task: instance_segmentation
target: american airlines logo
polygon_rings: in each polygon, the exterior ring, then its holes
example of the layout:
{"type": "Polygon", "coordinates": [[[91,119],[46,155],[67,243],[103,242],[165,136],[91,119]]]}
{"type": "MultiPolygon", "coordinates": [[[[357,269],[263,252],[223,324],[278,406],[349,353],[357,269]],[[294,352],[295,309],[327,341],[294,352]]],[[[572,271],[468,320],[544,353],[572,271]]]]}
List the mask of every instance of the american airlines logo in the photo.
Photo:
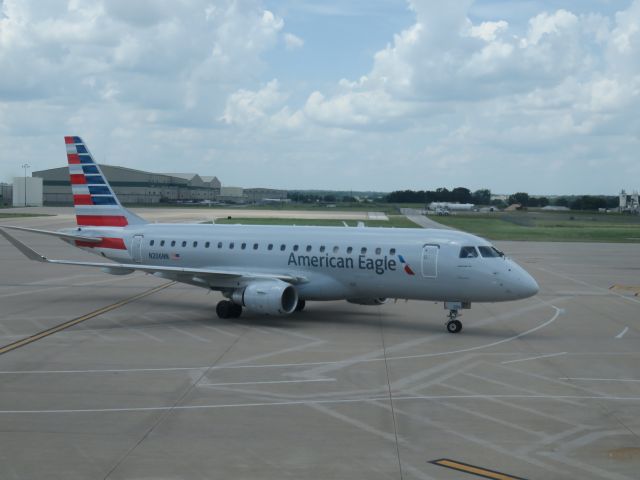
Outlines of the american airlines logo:
{"type": "MultiPolygon", "coordinates": [[[[377,259],[368,258],[364,255],[359,255],[356,259],[349,257],[332,256],[326,253],[324,256],[312,255],[298,255],[291,253],[288,258],[287,266],[325,268],[340,269],[356,269],[372,271],[379,275],[381,275],[388,271],[397,271],[398,263],[394,258],[390,258],[386,255],[382,258],[375,258],[377,259]]],[[[409,269],[411,276],[414,273],[409,269]]]]}

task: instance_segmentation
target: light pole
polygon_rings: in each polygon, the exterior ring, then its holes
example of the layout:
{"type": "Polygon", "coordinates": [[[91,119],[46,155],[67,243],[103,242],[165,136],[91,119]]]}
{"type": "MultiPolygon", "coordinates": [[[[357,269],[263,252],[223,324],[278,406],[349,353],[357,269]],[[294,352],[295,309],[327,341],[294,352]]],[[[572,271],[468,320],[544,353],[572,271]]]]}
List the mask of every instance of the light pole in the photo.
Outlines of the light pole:
{"type": "Polygon", "coordinates": [[[24,207],[27,207],[27,169],[30,168],[30,165],[26,163],[21,166],[24,170],[24,207]]]}

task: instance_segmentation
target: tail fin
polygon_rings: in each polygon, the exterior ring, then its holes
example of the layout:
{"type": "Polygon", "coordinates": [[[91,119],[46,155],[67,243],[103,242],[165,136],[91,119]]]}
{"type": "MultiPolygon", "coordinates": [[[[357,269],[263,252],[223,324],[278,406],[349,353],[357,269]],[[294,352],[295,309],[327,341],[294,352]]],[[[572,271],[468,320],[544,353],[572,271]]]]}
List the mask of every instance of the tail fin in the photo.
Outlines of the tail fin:
{"type": "Polygon", "coordinates": [[[70,178],[77,222],[78,226],[112,226],[123,227],[128,225],[143,224],[148,223],[122,206],[99,166],[95,162],[92,156],[81,138],[77,136],[64,136],[65,140],[70,178]]]}

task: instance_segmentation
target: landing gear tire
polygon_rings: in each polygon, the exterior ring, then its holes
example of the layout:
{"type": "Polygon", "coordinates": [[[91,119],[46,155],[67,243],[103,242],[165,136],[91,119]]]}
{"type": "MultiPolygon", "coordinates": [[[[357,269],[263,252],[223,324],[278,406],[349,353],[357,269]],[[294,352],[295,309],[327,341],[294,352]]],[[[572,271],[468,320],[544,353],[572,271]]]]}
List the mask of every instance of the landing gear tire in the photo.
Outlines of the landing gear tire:
{"type": "Polygon", "coordinates": [[[462,329],[462,323],[458,320],[451,320],[447,322],[446,327],[448,332],[451,333],[459,333],[462,329]]]}
{"type": "Polygon", "coordinates": [[[223,300],[218,303],[216,307],[216,312],[219,318],[223,319],[232,318],[238,318],[241,314],[242,310],[242,306],[236,304],[228,300],[223,300]]]}
{"type": "Polygon", "coordinates": [[[297,312],[304,310],[306,304],[305,300],[298,300],[296,307],[296,311],[299,311],[297,312]]]}

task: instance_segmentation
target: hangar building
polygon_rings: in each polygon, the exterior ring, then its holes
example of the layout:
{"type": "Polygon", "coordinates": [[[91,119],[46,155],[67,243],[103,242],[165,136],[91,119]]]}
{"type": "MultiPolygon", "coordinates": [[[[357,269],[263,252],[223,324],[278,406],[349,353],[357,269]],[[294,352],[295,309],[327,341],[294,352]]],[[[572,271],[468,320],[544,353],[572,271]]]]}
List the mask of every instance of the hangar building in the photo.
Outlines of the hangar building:
{"type": "MultiPolygon", "coordinates": [[[[205,200],[213,201],[220,195],[221,182],[214,176],[202,177],[194,173],[154,173],[117,166],[101,165],[101,169],[123,204],[143,204],[174,203],[181,201],[190,201],[199,202],[205,200]]],[[[72,195],[67,166],[33,172],[32,177],[39,177],[43,179],[43,196],[44,204],[72,204],[72,195]]]]}

